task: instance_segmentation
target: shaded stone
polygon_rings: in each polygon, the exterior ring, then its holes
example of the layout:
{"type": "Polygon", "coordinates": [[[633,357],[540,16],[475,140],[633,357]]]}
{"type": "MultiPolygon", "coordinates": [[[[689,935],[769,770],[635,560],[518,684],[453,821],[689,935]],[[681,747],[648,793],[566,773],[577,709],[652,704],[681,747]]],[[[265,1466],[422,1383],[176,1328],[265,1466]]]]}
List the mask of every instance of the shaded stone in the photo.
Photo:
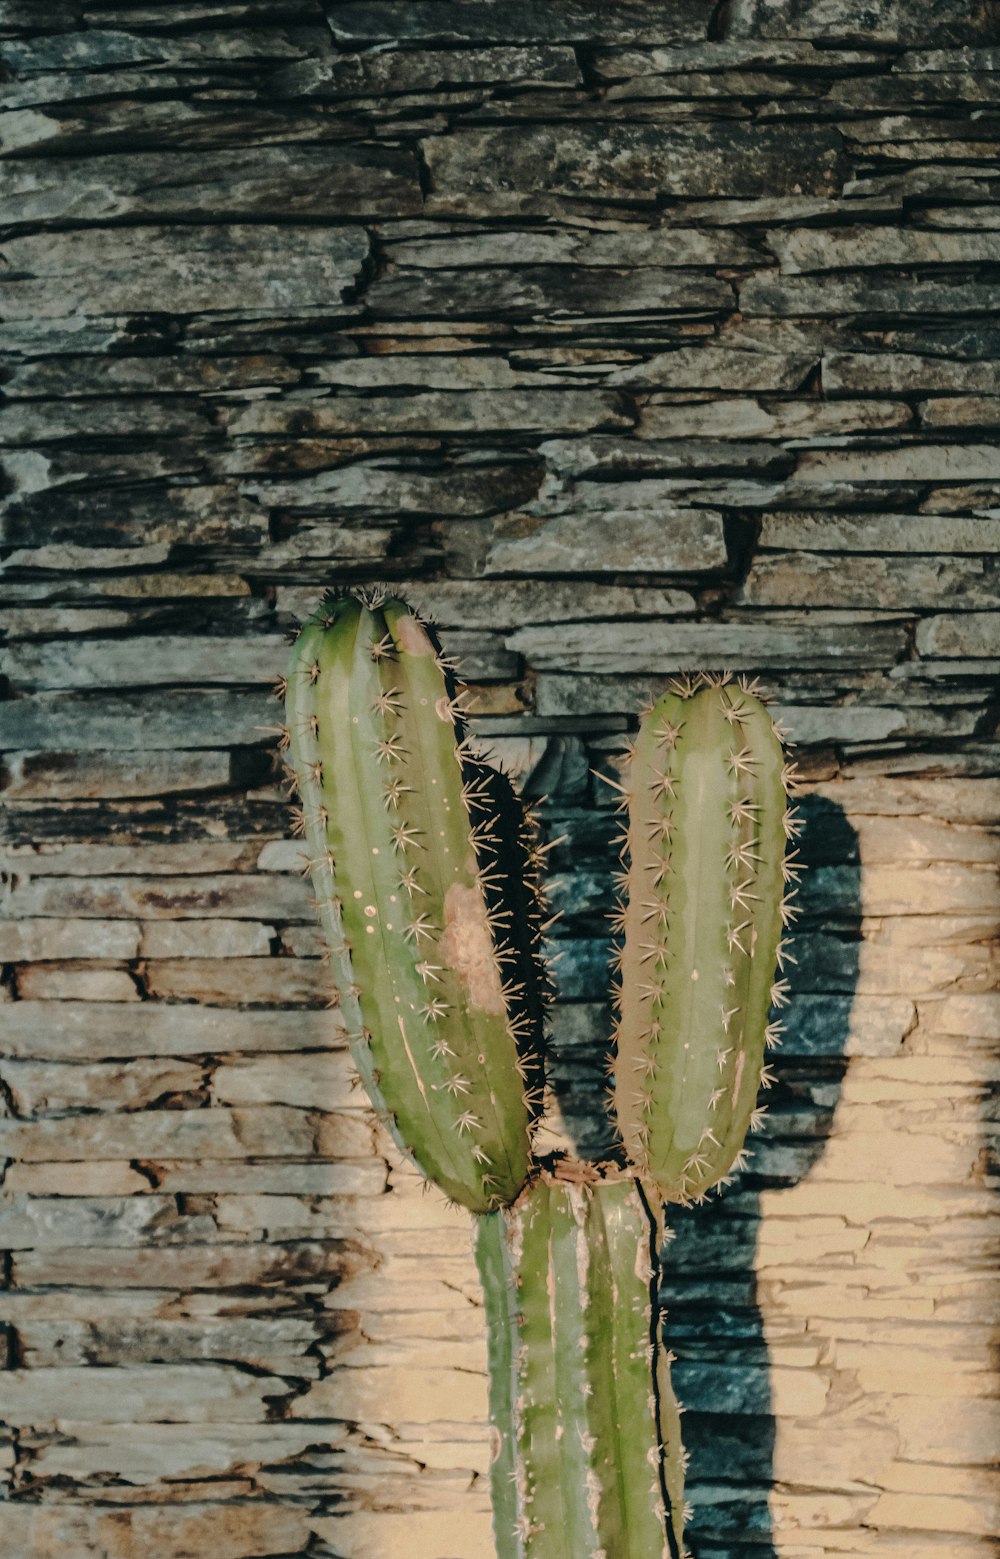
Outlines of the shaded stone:
{"type": "Polygon", "coordinates": [[[157,303],[179,313],[236,310],[273,313],[296,308],[336,309],[359,279],[370,245],[362,229],[339,228],[333,234],[310,228],[247,226],[115,229],[92,232],[67,232],[8,239],[3,245],[4,258],[17,280],[7,279],[8,318],[63,317],[79,314],[103,315],[149,308],[149,277],[157,276],[157,303]]]}
{"type": "MultiPolygon", "coordinates": [[[[260,726],[277,724],[277,707],[265,691],[223,691],[200,689],[109,696],[97,691],[0,701],[0,735],[7,750],[55,748],[58,743],[73,747],[75,755],[135,749],[173,753],[174,757],[161,760],[165,773],[172,763],[190,768],[196,764],[192,751],[183,757],[174,750],[259,745],[270,738],[260,726]]],[[[54,754],[27,760],[19,782],[45,786],[46,763],[52,784],[66,784],[73,774],[84,776],[87,761],[79,756],[60,758],[54,754]],[[63,778],[59,778],[62,765],[68,765],[63,778]]],[[[214,784],[225,784],[229,773],[229,755],[208,751],[204,773],[214,775],[214,784]]],[[[94,773],[99,772],[100,759],[94,758],[94,773]]],[[[107,770],[110,781],[114,765],[107,770]]]]}
{"type": "MultiPolygon", "coordinates": [[[[116,154],[66,161],[49,155],[42,163],[6,162],[0,180],[6,224],[75,221],[91,223],[126,218],[154,221],[176,215],[208,222],[348,218],[420,212],[422,201],[414,152],[391,146],[293,145],[257,145],[251,159],[242,159],[230,149],[116,154]]],[[[76,127],[56,120],[39,129],[44,143],[71,134],[76,127]]],[[[252,229],[247,229],[246,246],[253,247],[252,229]]],[[[0,141],[5,134],[0,120],[0,141]]]]}
{"type": "Polygon", "coordinates": [[[216,792],[233,788],[233,771],[229,754],[213,752],[161,752],[154,758],[123,758],[115,752],[35,752],[18,753],[0,765],[0,788],[9,804],[42,800],[106,799],[216,792]]]}
{"type": "Polygon", "coordinates": [[[458,131],[446,138],[426,140],[422,145],[432,181],[427,210],[467,215],[529,214],[558,210],[567,202],[605,198],[649,200],[666,191],[673,196],[752,196],[790,190],[794,184],[808,193],[833,194],[839,192],[841,161],[839,137],[821,127],[800,125],[794,141],[770,126],[758,125],[750,142],[742,127],[716,121],[704,124],[636,125],[617,124],[458,131]]]}
{"type": "Polygon", "coordinates": [[[749,315],[805,316],[846,315],[894,318],[922,314],[976,314],[994,312],[1000,299],[997,288],[986,283],[921,280],[903,273],[897,282],[853,277],[813,279],[806,277],[776,281],[765,274],[752,276],[740,291],[740,308],[749,315]]]}
{"type": "Polygon", "coordinates": [[[494,430],[547,433],[631,427],[633,418],[624,398],[618,394],[583,390],[531,390],[497,394],[487,391],[468,391],[462,394],[430,393],[412,397],[346,396],[288,403],[255,405],[226,416],[229,430],[234,436],[278,433],[294,437],[329,433],[405,431],[462,433],[476,436],[484,425],[494,430]]]}
{"type": "Polygon", "coordinates": [[[650,266],[635,268],[512,265],[491,273],[488,288],[484,288],[482,272],[474,268],[422,270],[407,268],[393,269],[373,283],[365,295],[371,307],[389,319],[476,317],[499,315],[511,319],[559,315],[708,314],[728,312],[734,299],[730,285],[713,277],[650,266]]]}
{"type": "Polygon", "coordinates": [[[359,0],[325,6],[331,30],[338,43],[353,42],[483,43],[534,40],[598,43],[604,41],[678,43],[704,39],[707,24],[702,9],[691,0],[669,0],[668,4],[655,7],[627,0],[611,23],[604,9],[590,0],[567,0],[552,12],[541,13],[526,0],[484,0],[471,11],[466,4],[423,0],[359,0]]]}
{"type": "Polygon", "coordinates": [[[778,257],[782,272],[787,275],[827,270],[935,265],[975,266],[997,260],[1000,256],[1000,234],[982,233],[956,233],[908,228],[877,228],[854,226],[825,230],[821,229],[775,230],[767,234],[768,245],[778,257]]]}

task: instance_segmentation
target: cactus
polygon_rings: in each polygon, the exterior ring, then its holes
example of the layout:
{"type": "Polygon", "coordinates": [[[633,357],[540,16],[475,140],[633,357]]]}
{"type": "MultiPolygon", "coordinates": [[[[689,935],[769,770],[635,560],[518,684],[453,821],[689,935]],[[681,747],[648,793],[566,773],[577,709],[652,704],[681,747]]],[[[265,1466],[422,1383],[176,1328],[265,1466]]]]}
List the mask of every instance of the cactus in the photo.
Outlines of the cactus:
{"type": "Polygon", "coordinates": [[[614,1100],[617,1122],[628,1157],[665,1200],[686,1203],[699,1199],[741,1161],[745,1136],[764,1119],[756,1097],[773,1080],[764,1053],[779,1041],[781,1026],[768,1012],[787,997],[783,982],[774,983],[775,964],[787,955],[781,932],[794,912],[784,887],[798,875],[794,860],[784,858],[785,841],[799,826],[786,807],[786,785],[793,776],[767,708],[746,688],[716,677],[697,687],[688,679],[663,695],[645,718],[634,746],[622,804],[628,806],[626,893],[617,922],[625,934],[620,959],[614,1100]]]}
{"type": "Polygon", "coordinates": [[[537,847],[509,781],[470,751],[450,667],[431,632],[402,601],[376,590],[329,597],[298,635],[282,685],[300,831],[354,1061],[380,1119],[425,1175],[472,1212],[489,1329],[494,1525],[498,1559],[681,1559],[684,1459],[662,1331],[655,1270],[664,1201],[698,1201],[741,1160],[745,1132],[760,1124],[756,1090],[770,1079],[763,1054],[781,1029],[768,1015],[788,989],[773,977],[791,907],[782,889],[798,874],[783,845],[799,828],[783,794],[790,776],[774,724],[751,688],[721,675],[676,683],[641,723],[620,805],[628,811],[621,885],[614,1103],[624,1152],[616,1163],[583,1167],[557,1155],[542,1166],[531,1157],[531,1132],[542,1102],[544,975],[537,847]]]}
{"type": "Polygon", "coordinates": [[[398,599],[329,598],[296,640],[286,680],[287,727],[314,889],[355,1064],[383,1122],[422,1169],[454,1200],[481,1214],[516,1198],[529,1172],[529,1126],[539,1099],[528,1087],[538,1035],[541,973],[529,939],[530,910],[516,870],[510,908],[502,908],[512,860],[523,866],[524,851],[507,810],[496,804],[498,776],[486,777],[455,728],[461,714],[445,667],[424,625],[398,599]]]}
{"type": "Polygon", "coordinates": [[[490,1367],[490,1417],[494,1432],[492,1481],[497,1559],[676,1559],[682,1548],[683,1462],[677,1405],[669,1384],[669,1361],[660,1342],[653,1225],[640,1188],[628,1178],[569,1184],[543,1174],[508,1208],[476,1221],[475,1251],[486,1300],[490,1367]]]}

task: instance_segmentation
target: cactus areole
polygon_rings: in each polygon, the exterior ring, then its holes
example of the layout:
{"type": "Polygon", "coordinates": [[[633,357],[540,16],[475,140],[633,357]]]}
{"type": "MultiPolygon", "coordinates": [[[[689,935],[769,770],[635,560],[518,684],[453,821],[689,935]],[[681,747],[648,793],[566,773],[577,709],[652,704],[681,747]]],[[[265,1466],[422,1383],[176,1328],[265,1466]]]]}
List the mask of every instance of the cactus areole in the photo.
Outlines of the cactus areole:
{"type": "Polygon", "coordinates": [[[498,1559],[679,1559],[682,1554],[684,1453],[661,1328],[655,1260],[664,1202],[696,1202],[743,1163],[745,1134],[760,1125],[757,1091],[771,1080],[764,1056],[781,1032],[772,1010],[787,1000],[787,985],[775,977],[797,868],[784,846],[800,827],[785,798],[790,771],[774,722],[752,688],[723,674],[677,680],[643,719],[621,784],[623,896],[612,918],[619,933],[613,1100],[622,1151],[604,1166],[532,1159],[531,1132],[542,1106],[545,975],[538,842],[510,782],[469,748],[451,667],[432,632],[404,602],[377,588],[329,596],[299,632],[281,688],[288,716],[281,736],[300,801],[295,812],[355,1065],[380,1119],[425,1176],[472,1212],[488,1324],[494,1527],[498,1559]]]}

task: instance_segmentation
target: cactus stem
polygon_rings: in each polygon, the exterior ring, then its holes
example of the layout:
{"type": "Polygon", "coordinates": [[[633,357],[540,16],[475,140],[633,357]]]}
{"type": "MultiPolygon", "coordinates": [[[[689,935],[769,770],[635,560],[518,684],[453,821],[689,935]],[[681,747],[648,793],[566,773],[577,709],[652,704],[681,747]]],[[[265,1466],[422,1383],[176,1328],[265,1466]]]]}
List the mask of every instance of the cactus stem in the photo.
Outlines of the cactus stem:
{"type": "Polygon", "coordinates": [[[450,1056],[454,1057],[455,1053],[453,1049],[443,1037],[439,1037],[433,1040],[431,1046],[432,1053],[436,1059],[442,1059],[446,1056],[450,1056]]]}
{"type": "Polygon", "coordinates": [[[482,1125],[481,1120],[471,1111],[465,1111],[456,1118],[455,1125],[459,1133],[470,1132],[474,1129],[482,1125]]]}
{"type": "Polygon", "coordinates": [[[443,971],[442,966],[438,966],[432,965],[425,961],[422,961],[414,966],[416,971],[421,977],[425,984],[429,981],[436,983],[440,983],[440,976],[443,971]]]}

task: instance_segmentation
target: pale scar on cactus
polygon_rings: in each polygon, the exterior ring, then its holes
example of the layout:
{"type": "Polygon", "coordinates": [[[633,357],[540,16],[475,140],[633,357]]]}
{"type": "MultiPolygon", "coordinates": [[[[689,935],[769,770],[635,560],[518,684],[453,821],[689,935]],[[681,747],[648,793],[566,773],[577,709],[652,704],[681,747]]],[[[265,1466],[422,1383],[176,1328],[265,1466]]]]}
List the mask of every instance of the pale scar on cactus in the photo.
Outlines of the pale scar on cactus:
{"type": "Polygon", "coordinates": [[[536,1162],[530,1137],[543,1103],[545,976],[541,846],[508,779],[477,756],[467,738],[452,667],[425,623],[402,601],[375,589],[330,596],[298,634],[281,691],[288,712],[282,735],[300,802],[295,812],[354,1062],[379,1118],[427,1178],[476,1215],[474,1243],[488,1318],[494,1531],[498,1559],[682,1559],[685,1457],[662,1331],[656,1253],[666,1236],[662,1203],[697,1201],[742,1163],[744,1134],[760,1125],[757,1089],[770,1080],[763,1056],[781,1032],[771,1010],[786,1003],[788,987],[774,970],[789,954],[782,937],[797,867],[784,845],[801,826],[784,797],[791,776],[775,725],[753,688],[724,674],[677,681],[644,718],[619,792],[627,817],[615,925],[620,935],[613,1102],[623,1149],[613,1163],[584,1166],[564,1155],[536,1162]]]}
{"type": "Polygon", "coordinates": [[[694,1202],[745,1162],[744,1138],[764,1120],[757,1094],[773,1080],[765,1052],[780,1043],[781,1024],[771,1011],[787,1002],[787,984],[774,976],[790,955],[782,933],[795,912],[791,900],[799,867],[784,846],[801,826],[785,795],[794,774],[768,710],[746,685],[712,677],[676,683],[645,716],[631,754],[621,804],[626,811],[624,897],[615,922],[624,935],[619,957],[614,1102],[616,1120],[628,1158],[666,1201],[694,1202]]]}

